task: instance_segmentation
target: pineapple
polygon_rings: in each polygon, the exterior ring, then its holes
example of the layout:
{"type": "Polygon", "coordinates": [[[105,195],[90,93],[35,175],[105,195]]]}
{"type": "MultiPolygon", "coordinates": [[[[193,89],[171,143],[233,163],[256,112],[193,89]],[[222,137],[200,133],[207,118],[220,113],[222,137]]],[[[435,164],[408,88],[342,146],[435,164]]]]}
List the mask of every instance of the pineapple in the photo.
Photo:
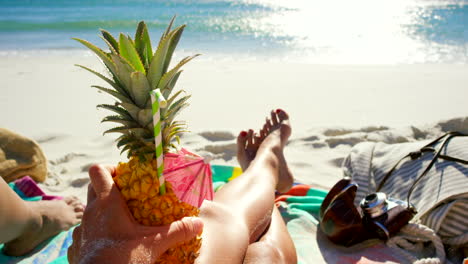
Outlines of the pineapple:
{"type": "MultiPolygon", "coordinates": [[[[117,41],[108,31],[102,30],[102,38],[111,51],[107,52],[84,40],[74,38],[93,51],[102,61],[109,72],[110,78],[84,66],[76,65],[96,75],[108,83],[113,89],[98,86],[94,87],[115,97],[117,101],[114,105],[102,104],[97,107],[112,111],[116,114],[105,117],[102,121],[119,123],[117,127],[108,130],[103,133],[121,133],[117,140],[117,145],[123,152],[128,151],[129,162],[118,164],[114,180],[134,217],[140,223],[147,226],[165,225],[188,216],[198,216],[199,209],[181,201],[175,195],[169,182],[166,182],[166,193],[160,193],[157,172],[150,91],[159,88],[167,102],[167,107],[161,110],[163,153],[167,153],[176,147],[174,140],[179,141],[178,135],[187,130],[184,122],[174,120],[175,116],[188,104],[189,95],[185,95],[182,91],[172,92],[181,73],[181,67],[199,54],[182,59],[176,66],[169,70],[169,65],[174,51],[184,29],[185,25],[180,26],[172,30],[173,18],[161,38],[157,48],[153,54],[152,47],[146,24],[142,21],[138,25],[134,39],[121,33],[117,41]]],[[[166,251],[156,263],[193,263],[198,253],[201,243],[201,238],[195,238],[190,241],[179,245],[166,251]]]]}

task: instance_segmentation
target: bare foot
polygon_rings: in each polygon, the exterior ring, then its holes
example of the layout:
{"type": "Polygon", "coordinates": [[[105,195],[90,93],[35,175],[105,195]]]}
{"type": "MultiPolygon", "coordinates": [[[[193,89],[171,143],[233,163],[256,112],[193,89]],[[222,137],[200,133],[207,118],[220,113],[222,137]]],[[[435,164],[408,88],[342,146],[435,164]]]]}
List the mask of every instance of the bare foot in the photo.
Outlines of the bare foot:
{"type": "Polygon", "coordinates": [[[240,165],[243,171],[247,169],[251,162],[255,157],[261,142],[264,139],[260,139],[260,137],[255,135],[254,131],[251,128],[248,132],[244,131],[241,131],[237,139],[237,158],[240,165]]]}
{"type": "Polygon", "coordinates": [[[266,151],[272,151],[277,157],[279,161],[279,177],[277,187],[278,192],[286,192],[291,188],[293,181],[293,177],[288,167],[284,157],[283,150],[291,134],[291,128],[288,115],[282,110],[279,109],[271,112],[271,117],[267,119],[262,129],[256,134],[251,130],[248,132],[242,131],[237,138],[237,143],[238,149],[237,154],[237,158],[241,168],[245,171],[259,152],[266,151]]]}
{"type": "Polygon", "coordinates": [[[77,197],[67,197],[63,200],[26,202],[30,209],[33,216],[31,223],[21,236],[5,244],[3,252],[7,255],[16,256],[20,256],[29,252],[42,242],[51,237],[80,223],[84,210],[83,206],[77,197]]]}

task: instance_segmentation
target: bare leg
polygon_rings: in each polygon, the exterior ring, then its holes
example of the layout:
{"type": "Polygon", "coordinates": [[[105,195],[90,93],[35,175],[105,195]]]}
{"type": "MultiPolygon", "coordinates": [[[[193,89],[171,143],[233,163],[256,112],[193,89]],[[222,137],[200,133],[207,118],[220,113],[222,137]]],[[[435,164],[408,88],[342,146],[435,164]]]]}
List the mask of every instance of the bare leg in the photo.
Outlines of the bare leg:
{"type": "Polygon", "coordinates": [[[83,207],[77,198],[71,197],[67,198],[62,201],[46,201],[28,202],[23,200],[12,191],[4,180],[0,176],[0,243],[5,243],[4,253],[8,255],[19,256],[27,253],[43,241],[50,237],[59,233],[60,231],[69,229],[70,227],[79,223],[83,213],[83,207]]]}
{"type": "Polygon", "coordinates": [[[264,263],[283,263],[288,264],[297,263],[297,258],[295,248],[282,217],[277,208],[275,207],[273,211],[271,223],[266,232],[260,239],[259,241],[251,244],[248,247],[244,261],[245,264],[264,263]]]}
{"type": "Polygon", "coordinates": [[[291,133],[288,116],[284,111],[271,112],[272,118],[266,123],[259,136],[254,137],[252,132],[239,134],[238,142],[240,149],[238,157],[242,167],[249,166],[243,174],[224,186],[221,190],[217,192],[213,201],[204,203],[202,207],[200,216],[204,222],[203,242],[200,256],[196,261],[200,263],[241,263],[244,259],[249,244],[256,242],[265,231],[271,221],[272,212],[274,207],[275,190],[285,191],[290,188],[293,180],[285,162],[283,154],[283,149],[291,133]],[[247,156],[247,147],[259,146],[252,161],[247,156]]]}

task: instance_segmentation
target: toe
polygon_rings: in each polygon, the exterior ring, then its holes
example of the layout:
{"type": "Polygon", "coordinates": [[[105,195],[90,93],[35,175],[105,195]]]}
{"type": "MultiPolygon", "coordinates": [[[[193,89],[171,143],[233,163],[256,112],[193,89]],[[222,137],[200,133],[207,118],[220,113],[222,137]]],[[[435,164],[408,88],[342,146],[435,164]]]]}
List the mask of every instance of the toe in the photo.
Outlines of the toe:
{"type": "Polygon", "coordinates": [[[245,149],[247,142],[247,132],[245,131],[241,131],[238,136],[237,139],[237,143],[238,151],[245,150],[245,149]]]}
{"type": "Polygon", "coordinates": [[[76,205],[78,206],[74,207],[74,211],[77,212],[84,212],[84,205],[80,204],[81,205],[76,205]]]}
{"type": "Polygon", "coordinates": [[[268,135],[269,132],[272,128],[272,124],[271,120],[267,118],[265,125],[266,127],[266,131],[268,135]]]}
{"type": "Polygon", "coordinates": [[[287,113],[281,109],[277,109],[276,112],[280,122],[281,122],[285,121],[289,119],[289,117],[287,113]]]}
{"type": "Polygon", "coordinates": [[[82,207],[82,205],[81,201],[77,200],[75,200],[69,204],[70,206],[75,207],[82,207]]]}
{"type": "Polygon", "coordinates": [[[247,134],[247,143],[246,147],[253,146],[254,144],[254,131],[251,129],[250,128],[247,134]]]}
{"type": "Polygon", "coordinates": [[[267,124],[265,123],[261,131],[261,134],[264,139],[267,135],[268,133],[268,131],[267,124]]]}
{"type": "Polygon", "coordinates": [[[72,207],[75,212],[83,212],[84,210],[84,206],[81,202],[81,201],[77,199],[77,200],[74,199],[68,203],[68,206],[72,207]]]}
{"type": "Polygon", "coordinates": [[[65,196],[63,200],[69,205],[73,204],[74,203],[77,201],[79,201],[79,198],[75,196],[67,196],[66,198],[65,196]]]}
{"type": "Polygon", "coordinates": [[[272,110],[271,113],[271,119],[273,126],[277,126],[279,122],[278,121],[278,117],[276,112],[272,110]]]}
{"type": "Polygon", "coordinates": [[[248,136],[248,132],[244,131],[241,131],[238,136],[237,139],[237,157],[239,164],[244,171],[247,168],[249,163],[247,151],[248,147],[247,146],[248,136]]]}

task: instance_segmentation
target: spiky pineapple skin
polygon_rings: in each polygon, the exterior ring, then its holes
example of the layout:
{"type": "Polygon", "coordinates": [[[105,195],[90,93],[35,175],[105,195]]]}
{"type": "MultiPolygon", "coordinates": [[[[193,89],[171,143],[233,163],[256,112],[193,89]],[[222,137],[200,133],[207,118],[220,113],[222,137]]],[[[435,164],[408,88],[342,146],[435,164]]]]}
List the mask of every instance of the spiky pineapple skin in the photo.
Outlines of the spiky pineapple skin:
{"type": "MultiPolygon", "coordinates": [[[[128,162],[120,162],[117,167],[114,180],[136,221],[145,226],[155,226],[166,225],[186,217],[199,215],[199,209],[178,199],[173,190],[169,182],[166,182],[166,193],[162,195],[159,192],[159,181],[156,174],[157,170],[155,158],[142,161],[138,156],[132,156],[128,162]]],[[[193,263],[197,257],[201,244],[201,238],[197,237],[187,242],[179,244],[168,250],[158,259],[157,264],[181,263],[186,264],[193,263]]]]}

